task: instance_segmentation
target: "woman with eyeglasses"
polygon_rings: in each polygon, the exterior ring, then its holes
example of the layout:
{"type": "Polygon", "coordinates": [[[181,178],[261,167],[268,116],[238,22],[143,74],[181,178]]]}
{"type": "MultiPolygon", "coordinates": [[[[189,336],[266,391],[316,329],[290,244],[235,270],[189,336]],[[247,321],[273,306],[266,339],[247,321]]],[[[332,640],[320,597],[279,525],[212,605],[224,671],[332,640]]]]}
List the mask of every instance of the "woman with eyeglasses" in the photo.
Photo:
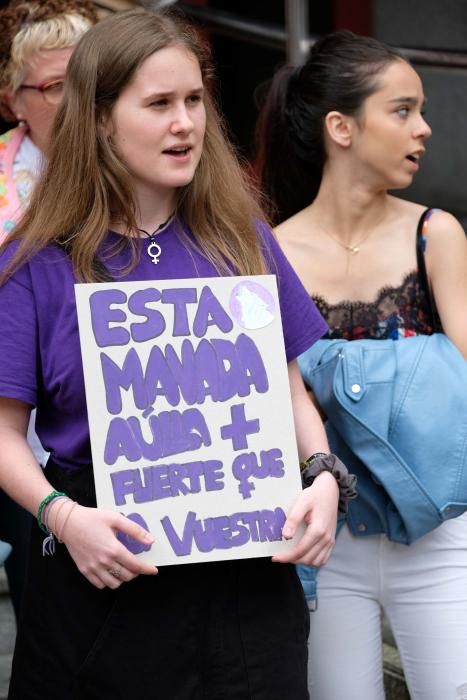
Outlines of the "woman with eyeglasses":
{"type": "MultiPolygon", "coordinates": [[[[68,62],[74,47],[80,38],[97,20],[93,3],[87,0],[12,0],[0,12],[0,116],[8,122],[17,123],[13,128],[0,136],[0,243],[14,227],[29,201],[33,186],[39,175],[43,158],[47,152],[50,129],[61,97],[63,81],[68,62]]],[[[5,564],[14,610],[18,616],[25,572],[30,524],[29,515],[0,491],[0,538],[14,546],[5,564]]],[[[27,436],[40,464],[45,463],[47,457],[32,429],[27,436]]]]}
{"type": "Polygon", "coordinates": [[[0,243],[12,229],[28,202],[32,187],[40,171],[42,158],[47,151],[50,129],[61,97],[63,81],[68,62],[74,47],[78,40],[97,19],[93,3],[89,0],[12,0],[6,7],[0,10],[0,115],[8,122],[13,122],[18,125],[0,137],[0,243]]]}

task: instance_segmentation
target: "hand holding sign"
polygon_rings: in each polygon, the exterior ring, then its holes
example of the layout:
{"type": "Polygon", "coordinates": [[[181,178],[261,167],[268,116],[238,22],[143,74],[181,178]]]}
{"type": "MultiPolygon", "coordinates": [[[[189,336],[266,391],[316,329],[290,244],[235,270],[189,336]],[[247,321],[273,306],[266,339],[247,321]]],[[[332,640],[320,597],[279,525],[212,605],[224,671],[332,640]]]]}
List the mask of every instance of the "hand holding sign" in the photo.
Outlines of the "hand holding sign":
{"type": "MultiPolygon", "coordinates": [[[[122,515],[113,511],[76,505],[67,520],[63,535],[63,541],[81,573],[97,588],[116,588],[124,581],[128,581],[141,574],[152,575],[157,573],[155,566],[145,562],[130,552],[117,538],[117,533],[124,533],[148,548],[154,541],[153,536],[136,523],[122,515]],[[118,565],[118,577],[109,573],[118,565]]],[[[63,527],[63,523],[58,523],[59,529],[63,527]]],[[[61,517],[68,517],[64,513],[61,517]]]]}
{"type": "Polygon", "coordinates": [[[325,564],[334,546],[337,520],[337,512],[339,489],[336,479],[328,472],[323,472],[315,480],[311,486],[303,490],[289,513],[283,528],[284,537],[291,538],[295,535],[297,528],[304,520],[307,524],[306,530],[293,548],[286,552],[274,556],[273,561],[281,563],[300,563],[311,566],[321,566],[325,564]]]}

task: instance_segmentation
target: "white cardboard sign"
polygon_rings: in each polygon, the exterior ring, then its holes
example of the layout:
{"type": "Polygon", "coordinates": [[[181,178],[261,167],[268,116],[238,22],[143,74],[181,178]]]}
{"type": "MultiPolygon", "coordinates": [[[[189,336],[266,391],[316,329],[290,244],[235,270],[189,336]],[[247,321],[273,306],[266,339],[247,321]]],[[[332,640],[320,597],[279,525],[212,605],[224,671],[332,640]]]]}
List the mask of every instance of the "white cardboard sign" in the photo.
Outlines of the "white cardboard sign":
{"type": "Polygon", "coordinates": [[[156,538],[150,548],[122,535],[121,539],[130,550],[157,565],[269,556],[292,546],[281,539],[281,531],[287,513],[301,489],[298,461],[276,280],[273,275],[75,285],[97,500],[99,506],[114,509],[145,526],[156,538]]]}

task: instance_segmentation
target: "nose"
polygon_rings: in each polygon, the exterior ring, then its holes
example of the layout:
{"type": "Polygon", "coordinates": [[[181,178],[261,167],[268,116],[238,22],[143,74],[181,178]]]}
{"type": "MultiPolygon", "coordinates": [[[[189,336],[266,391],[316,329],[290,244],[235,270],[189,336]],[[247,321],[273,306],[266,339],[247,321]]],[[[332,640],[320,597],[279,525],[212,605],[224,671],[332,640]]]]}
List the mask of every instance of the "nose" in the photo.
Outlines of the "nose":
{"type": "Polygon", "coordinates": [[[189,132],[193,129],[193,121],[190,115],[185,103],[176,106],[175,112],[173,116],[171,127],[172,133],[189,132]]]}
{"type": "Polygon", "coordinates": [[[432,131],[429,125],[422,114],[420,114],[416,127],[416,135],[418,138],[427,139],[431,137],[432,131]]]}

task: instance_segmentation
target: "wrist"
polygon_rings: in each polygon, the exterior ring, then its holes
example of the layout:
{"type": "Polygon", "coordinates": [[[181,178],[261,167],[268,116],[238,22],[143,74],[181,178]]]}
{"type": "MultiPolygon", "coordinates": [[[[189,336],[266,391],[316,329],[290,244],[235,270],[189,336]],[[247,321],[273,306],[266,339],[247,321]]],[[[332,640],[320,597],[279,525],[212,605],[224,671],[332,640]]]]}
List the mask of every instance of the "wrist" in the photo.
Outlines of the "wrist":
{"type": "Polygon", "coordinates": [[[338,487],[337,481],[335,477],[331,472],[327,470],[324,470],[319,473],[314,478],[312,482],[314,485],[316,482],[327,481],[332,481],[336,486],[337,489],[338,487]]]}
{"type": "Polygon", "coordinates": [[[55,533],[55,525],[59,512],[66,502],[70,500],[68,496],[64,495],[58,495],[46,505],[43,511],[42,516],[42,520],[48,533],[52,532],[55,533]]]}
{"type": "Polygon", "coordinates": [[[70,499],[68,499],[65,503],[64,507],[57,510],[56,516],[54,524],[54,534],[57,539],[59,543],[63,543],[64,534],[70,519],[72,513],[77,505],[77,502],[70,499]]]}
{"type": "Polygon", "coordinates": [[[348,508],[348,501],[356,497],[357,493],[355,489],[356,481],[356,476],[349,473],[346,467],[336,455],[323,453],[315,453],[306,460],[300,463],[301,476],[303,488],[311,486],[319,475],[327,471],[336,481],[339,488],[339,503],[338,507],[340,512],[346,513],[348,508]]]}
{"type": "Polygon", "coordinates": [[[67,495],[62,492],[54,490],[44,497],[38,505],[38,507],[36,515],[36,519],[39,526],[44,532],[48,532],[45,522],[45,512],[49,505],[57,498],[62,497],[67,495]]]}

